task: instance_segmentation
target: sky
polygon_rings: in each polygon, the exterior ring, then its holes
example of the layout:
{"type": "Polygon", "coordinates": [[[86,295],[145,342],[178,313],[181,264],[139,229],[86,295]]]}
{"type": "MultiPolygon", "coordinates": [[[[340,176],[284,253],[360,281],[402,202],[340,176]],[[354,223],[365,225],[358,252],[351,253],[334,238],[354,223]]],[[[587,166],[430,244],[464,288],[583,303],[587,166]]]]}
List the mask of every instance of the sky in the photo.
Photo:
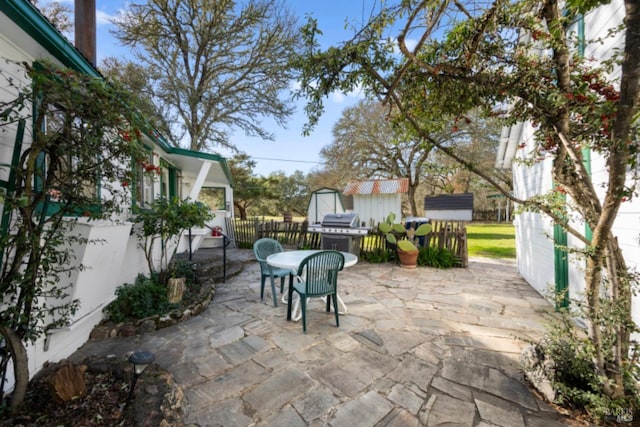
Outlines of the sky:
{"type": "MultiPolygon", "coordinates": [[[[295,103],[296,111],[284,130],[276,124],[269,125],[269,120],[264,120],[267,130],[275,135],[275,141],[269,141],[247,137],[240,129],[232,135],[231,141],[239,150],[248,154],[256,163],[254,174],[266,176],[273,172],[282,171],[287,175],[291,175],[297,170],[307,173],[321,166],[320,149],[332,142],[331,129],[340,117],[344,108],[354,105],[361,97],[360,93],[341,94],[336,93],[325,101],[325,112],[312,133],[308,136],[302,136],[302,129],[306,121],[303,102],[295,103]]],[[[285,0],[287,5],[299,18],[300,25],[304,22],[306,16],[310,15],[317,19],[319,28],[324,32],[320,41],[323,48],[351,38],[353,30],[345,29],[345,23],[360,24],[380,0],[285,0]]],[[[126,5],[128,0],[96,0],[97,40],[97,53],[98,65],[107,56],[126,57],[129,53],[109,31],[114,28],[110,21],[126,5]]],[[[232,152],[219,150],[224,157],[232,157],[232,152]]],[[[74,0],[61,0],[72,8],[74,0]]],[[[52,0],[40,0],[41,4],[52,0]]]]}

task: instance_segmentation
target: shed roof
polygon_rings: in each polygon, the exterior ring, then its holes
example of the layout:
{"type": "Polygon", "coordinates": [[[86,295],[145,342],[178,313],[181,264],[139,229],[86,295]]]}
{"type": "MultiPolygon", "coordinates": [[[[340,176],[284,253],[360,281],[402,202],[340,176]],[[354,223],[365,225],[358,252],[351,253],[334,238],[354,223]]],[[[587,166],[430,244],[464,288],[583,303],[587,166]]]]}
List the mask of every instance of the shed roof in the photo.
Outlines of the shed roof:
{"type": "Polygon", "coordinates": [[[447,194],[429,197],[425,197],[424,206],[425,211],[436,210],[473,210],[473,193],[463,193],[461,194],[447,194]]]}
{"type": "Polygon", "coordinates": [[[352,181],[348,183],[343,193],[345,195],[361,195],[384,194],[390,194],[407,193],[409,183],[408,178],[395,179],[358,181],[352,181]]]}

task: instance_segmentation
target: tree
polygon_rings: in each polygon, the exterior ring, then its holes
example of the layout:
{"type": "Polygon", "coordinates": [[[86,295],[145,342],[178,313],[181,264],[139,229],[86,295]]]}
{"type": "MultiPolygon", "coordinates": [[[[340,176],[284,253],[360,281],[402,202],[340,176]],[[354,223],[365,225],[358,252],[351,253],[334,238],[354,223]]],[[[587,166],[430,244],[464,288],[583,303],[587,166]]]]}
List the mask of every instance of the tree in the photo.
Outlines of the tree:
{"type": "Polygon", "coordinates": [[[139,122],[134,100],[126,93],[100,79],[80,74],[68,69],[61,69],[45,61],[25,66],[26,80],[31,83],[22,86],[11,76],[5,76],[5,88],[16,97],[0,104],[0,125],[5,129],[18,129],[18,138],[27,121],[31,121],[31,143],[20,154],[19,161],[11,166],[13,177],[4,200],[4,210],[12,215],[2,219],[9,231],[0,237],[0,253],[2,257],[0,276],[0,331],[4,344],[1,350],[0,383],[4,389],[9,360],[13,362],[15,384],[10,406],[15,410],[23,402],[29,378],[26,343],[33,343],[50,329],[64,326],[77,307],[77,301],[68,301],[64,278],[73,272],[74,245],[91,244],[74,233],[74,217],[83,216],[88,220],[99,219],[110,220],[129,204],[130,195],[124,183],[135,180],[131,159],[142,158],[144,149],[137,141],[144,124],[139,122]]]}
{"type": "MultiPolygon", "coordinates": [[[[375,101],[365,100],[345,110],[333,129],[333,143],[322,149],[320,153],[329,169],[349,172],[349,179],[376,178],[405,178],[409,179],[408,199],[411,215],[417,216],[419,188],[431,182],[434,173],[442,173],[443,165],[434,161],[434,145],[419,137],[396,116],[396,112],[375,101]]],[[[493,153],[493,160],[498,141],[496,121],[481,118],[478,114],[470,114],[458,120],[450,120],[445,117],[450,127],[443,130],[435,130],[429,134],[430,138],[437,140],[443,145],[450,147],[456,146],[460,152],[464,153],[469,162],[488,171],[492,170],[494,162],[486,163],[488,154],[493,153]]],[[[451,168],[446,168],[461,180],[464,173],[458,164],[456,172],[451,168]]],[[[470,177],[466,176],[466,185],[460,185],[456,192],[469,190],[470,177]]]]}
{"type": "MultiPolygon", "coordinates": [[[[494,169],[497,153],[498,144],[500,140],[501,123],[496,117],[485,117],[477,111],[471,111],[451,124],[449,130],[452,141],[449,147],[455,146],[456,153],[469,164],[482,171],[487,175],[493,177],[496,181],[504,183],[505,188],[512,189],[512,180],[510,175],[503,170],[494,169]]],[[[474,196],[481,196],[486,192],[488,185],[467,167],[436,150],[430,161],[425,167],[427,168],[425,181],[430,188],[429,194],[444,193],[457,193],[474,192],[474,196]]],[[[474,206],[479,202],[479,197],[474,197],[474,206]]]]}
{"type": "Polygon", "coordinates": [[[71,12],[70,8],[61,2],[55,1],[50,2],[40,5],[38,0],[30,0],[31,3],[38,8],[45,17],[62,33],[68,36],[74,27],[70,18],[71,12]]]}
{"type": "Polygon", "coordinates": [[[306,177],[301,171],[297,170],[291,175],[287,176],[281,171],[272,173],[267,177],[274,183],[271,192],[277,195],[276,203],[276,207],[279,213],[288,212],[292,212],[302,216],[306,216],[309,202],[310,189],[307,183],[306,177]]]}
{"type": "Polygon", "coordinates": [[[610,61],[598,64],[571,53],[574,42],[566,31],[577,13],[585,13],[607,1],[569,1],[565,12],[559,0],[472,3],[418,0],[397,2],[386,7],[340,46],[321,51],[316,39],[317,24],[311,19],[303,31],[306,49],[296,62],[300,75],[300,95],[309,97],[306,109],[312,126],[323,111],[323,97],[335,90],[347,91],[358,85],[398,110],[406,126],[448,156],[479,175],[509,198],[524,208],[545,214],[584,244],[586,295],[581,305],[589,325],[589,338],[581,343],[581,350],[592,358],[594,381],[583,395],[588,399],[595,392],[614,403],[638,408],[638,386],[630,379],[637,375],[637,360],[630,339],[631,333],[638,330],[631,317],[632,287],[636,281],[627,268],[612,227],[621,204],[634,196],[635,181],[628,182],[627,167],[634,167],[639,149],[634,127],[637,119],[640,74],[640,10],[635,0],[624,0],[624,48],[610,61]],[[501,114],[507,124],[528,120],[534,124],[536,131],[531,150],[522,154],[523,160],[533,163],[549,157],[556,186],[546,197],[515,198],[501,182],[470,163],[456,150],[431,137],[436,118],[444,114],[455,119],[477,108],[487,115],[501,114]],[[587,147],[606,158],[607,172],[603,198],[596,190],[584,165],[582,151],[587,147]],[[620,63],[620,77],[615,81],[608,80],[611,65],[620,63]],[[573,223],[573,219],[583,220],[592,232],[590,238],[573,223]],[[392,29],[398,30],[394,37],[387,37],[392,29]]]}
{"type": "Polygon", "coordinates": [[[387,109],[378,102],[368,101],[361,101],[354,106],[345,109],[332,131],[334,142],[320,151],[326,165],[339,170],[350,171],[351,179],[358,178],[409,178],[408,199],[412,215],[417,217],[416,191],[421,182],[423,166],[428,160],[433,146],[421,138],[417,138],[403,126],[402,122],[394,122],[394,112],[387,109]]]}
{"type": "Polygon", "coordinates": [[[293,112],[288,102],[281,99],[281,92],[287,88],[291,79],[291,71],[288,65],[290,55],[296,51],[298,44],[297,22],[278,0],[249,0],[241,7],[233,0],[210,1],[200,0],[152,0],[141,4],[133,4],[114,21],[118,28],[116,35],[124,45],[133,47],[138,62],[148,70],[154,88],[153,99],[162,112],[172,111],[178,119],[170,130],[173,141],[177,146],[187,135],[190,149],[200,151],[219,145],[234,148],[228,139],[232,129],[240,129],[250,136],[274,139],[262,125],[261,120],[269,117],[282,126],[293,112]]]}
{"type": "Polygon", "coordinates": [[[154,128],[163,135],[170,135],[171,127],[171,123],[177,120],[176,115],[163,104],[156,102],[157,96],[154,87],[152,83],[158,79],[157,75],[152,74],[152,69],[144,67],[137,63],[113,57],[106,57],[99,66],[100,71],[107,80],[114,82],[126,89],[139,100],[139,112],[154,128]]]}
{"type": "Polygon", "coordinates": [[[349,182],[353,179],[353,170],[339,170],[330,166],[329,167],[325,167],[321,169],[315,169],[309,172],[307,176],[307,180],[310,191],[314,191],[320,188],[344,189],[349,182]]]}
{"type": "Polygon", "coordinates": [[[248,210],[252,207],[257,205],[262,200],[270,200],[276,198],[270,189],[275,180],[253,175],[253,170],[255,166],[255,162],[245,153],[239,153],[231,158],[228,162],[229,169],[234,181],[234,207],[237,209],[241,219],[247,219],[248,210]]]}

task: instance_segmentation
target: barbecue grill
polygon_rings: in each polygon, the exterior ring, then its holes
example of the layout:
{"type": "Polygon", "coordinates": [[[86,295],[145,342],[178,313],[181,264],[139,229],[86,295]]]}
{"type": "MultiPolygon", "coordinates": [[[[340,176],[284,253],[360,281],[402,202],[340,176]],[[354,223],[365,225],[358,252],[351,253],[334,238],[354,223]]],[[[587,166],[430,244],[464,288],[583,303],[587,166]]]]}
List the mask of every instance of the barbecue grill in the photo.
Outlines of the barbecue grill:
{"type": "Polygon", "coordinates": [[[359,227],[359,216],[354,213],[337,213],[335,214],[328,214],[324,216],[321,224],[309,225],[308,231],[315,233],[321,233],[321,249],[333,249],[348,252],[358,252],[360,237],[368,234],[368,227],[359,227]]]}

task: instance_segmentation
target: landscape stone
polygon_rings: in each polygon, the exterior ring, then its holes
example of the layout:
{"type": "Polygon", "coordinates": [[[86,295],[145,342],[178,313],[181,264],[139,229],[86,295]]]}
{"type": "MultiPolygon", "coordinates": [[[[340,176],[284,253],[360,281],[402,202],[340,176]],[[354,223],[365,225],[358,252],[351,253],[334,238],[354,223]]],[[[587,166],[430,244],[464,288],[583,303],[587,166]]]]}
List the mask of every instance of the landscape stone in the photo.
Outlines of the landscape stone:
{"type": "Polygon", "coordinates": [[[301,395],[311,386],[311,380],[303,373],[295,369],[287,369],[278,372],[274,375],[269,377],[266,381],[260,384],[244,395],[243,400],[262,418],[274,413],[288,402],[301,395]]]}
{"type": "Polygon", "coordinates": [[[374,426],[390,412],[394,409],[393,405],[374,391],[370,391],[365,394],[346,403],[338,408],[334,418],[330,421],[330,425],[335,427],[350,426],[374,426]]]}
{"type": "Polygon", "coordinates": [[[521,413],[513,410],[504,409],[476,398],[475,403],[477,408],[482,419],[496,425],[506,427],[516,427],[525,426],[524,420],[521,413]]]}
{"type": "Polygon", "coordinates": [[[339,403],[339,402],[330,391],[323,387],[316,386],[308,391],[300,398],[294,401],[293,404],[294,408],[299,412],[307,423],[311,422],[321,417],[329,412],[332,407],[339,403]]]}

